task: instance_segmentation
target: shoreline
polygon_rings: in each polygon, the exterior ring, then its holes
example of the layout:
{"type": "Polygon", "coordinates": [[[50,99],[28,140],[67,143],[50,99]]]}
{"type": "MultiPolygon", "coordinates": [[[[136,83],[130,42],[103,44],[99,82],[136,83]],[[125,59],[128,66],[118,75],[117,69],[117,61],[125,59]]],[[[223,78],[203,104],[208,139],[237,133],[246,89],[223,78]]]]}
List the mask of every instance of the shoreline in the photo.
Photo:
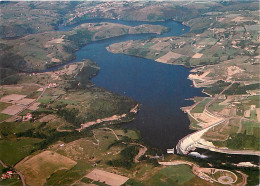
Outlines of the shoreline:
{"type": "MultiPolygon", "coordinates": [[[[113,115],[113,116],[101,119],[98,119],[94,121],[92,121],[85,123],[81,124],[81,127],[77,129],[75,129],[76,131],[81,132],[81,130],[85,129],[86,128],[90,127],[94,125],[107,123],[111,124],[115,124],[113,122],[121,121],[123,119],[128,118],[126,117],[130,114],[135,114],[139,111],[140,107],[140,104],[136,104],[129,112],[130,113],[125,113],[121,115],[113,115]]],[[[134,120],[134,117],[133,118],[134,120]]]]}

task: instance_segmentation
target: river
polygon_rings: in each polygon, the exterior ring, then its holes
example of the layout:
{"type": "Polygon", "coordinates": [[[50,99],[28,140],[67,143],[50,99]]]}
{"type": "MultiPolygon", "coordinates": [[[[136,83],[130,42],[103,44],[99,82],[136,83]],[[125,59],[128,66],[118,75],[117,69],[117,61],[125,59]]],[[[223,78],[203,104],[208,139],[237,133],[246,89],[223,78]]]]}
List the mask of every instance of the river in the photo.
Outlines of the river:
{"type": "MultiPolygon", "coordinates": [[[[193,87],[191,81],[187,79],[190,69],[184,67],[158,63],[152,60],[121,54],[114,54],[107,51],[106,47],[114,43],[130,40],[143,39],[153,36],[159,37],[174,36],[178,36],[189,31],[189,27],[173,21],[157,22],[123,21],[119,20],[95,19],[87,22],[109,22],[118,23],[131,26],[135,26],[143,24],[156,24],[168,27],[170,31],[161,35],[151,34],[126,35],[90,43],[75,53],[77,57],[74,61],[80,61],[83,59],[90,59],[96,62],[101,68],[99,74],[91,80],[96,86],[103,87],[118,94],[128,96],[142,104],[141,109],[136,116],[135,120],[124,125],[124,127],[137,129],[141,132],[142,140],[147,144],[160,149],[165,152],[167,148],[171,148],[175,147],[180,139],[193,132],[189,127],[189,120],[187,116],[180,108],[186,106],[192,105],[194,103],[185,99],[197,96],[205,96],[200,89],[193,87]]],[[[252,156],[248,160],[248,156],[232,155],[231,156],[222,154],[221,158],[219,154],[203,150],[199,153],[206,153],[210,157],[214,159],[215,155],[220,159],[224,160],[226,157],[230,161],[239,156],[239,161],[253,160],[258,161],[258,157],[252,156]]],[[[58,30],[70,30],[79,24],[75,25],[62,27],[58,30]]]]}

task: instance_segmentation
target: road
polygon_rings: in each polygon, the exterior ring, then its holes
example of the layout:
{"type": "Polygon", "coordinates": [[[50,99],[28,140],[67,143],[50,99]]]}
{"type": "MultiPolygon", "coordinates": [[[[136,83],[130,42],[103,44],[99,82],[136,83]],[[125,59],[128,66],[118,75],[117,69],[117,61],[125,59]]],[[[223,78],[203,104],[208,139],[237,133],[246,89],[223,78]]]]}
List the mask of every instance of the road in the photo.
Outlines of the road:
{"type": "Polygon", "coordinates": [[[65,125],[63,124],[62,124],[56,128],[56,131],[61,132],[72,132],[74,130],[63,129],[59,129],[63,126],[65,125]]]}
{"type": "Polygon", "coordinates": [[[0,163],[4,168],[8,168],[9,167],[5,164],[4,163],[1,159],[0,161],[0,163]]]}
{"type": "Polygon", "coordinates": [[[22,182],[23,186],[26,186],[25,179],[22,173],[18,171],[15,172],[19,175],[22,182]]]}
{"type": "Polygon", "coordinates": [[[145,145],[135,143],[130,143],[133,144],[138,145],[142,147],[140,148],[138,154],[135,156],[134,161],[136,163],[140,162],[139,159],[139,158],[145,154],[147,150],[147,147],[143,146],[145,145]]]}

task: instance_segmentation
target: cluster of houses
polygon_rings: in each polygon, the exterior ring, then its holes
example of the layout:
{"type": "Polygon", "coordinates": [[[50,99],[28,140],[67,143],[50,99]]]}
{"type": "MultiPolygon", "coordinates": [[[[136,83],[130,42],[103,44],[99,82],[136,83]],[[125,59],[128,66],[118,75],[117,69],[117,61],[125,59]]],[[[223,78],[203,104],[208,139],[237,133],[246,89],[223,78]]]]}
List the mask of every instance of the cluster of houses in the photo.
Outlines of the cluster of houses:
{"type": "Polygon", "coordinates": [[[12,178],[13,172],[11,171],[7,171],[7,172],[2,174],[1,179],[3,180],[7,179],[11,179],[12,178]]]}

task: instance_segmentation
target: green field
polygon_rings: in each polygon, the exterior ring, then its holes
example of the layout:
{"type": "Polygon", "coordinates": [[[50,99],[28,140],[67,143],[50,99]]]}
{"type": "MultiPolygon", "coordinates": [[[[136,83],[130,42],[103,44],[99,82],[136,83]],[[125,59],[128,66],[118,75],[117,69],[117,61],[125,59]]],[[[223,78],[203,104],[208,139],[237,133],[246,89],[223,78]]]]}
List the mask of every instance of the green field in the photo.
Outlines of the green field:
{"type": "Polygon", "coordinates": [[[114,155],[118,151],[122,150],[122,147],[117,147],[110,148],[108,151],[108,146],[116,141],[116,139],[114,135],[111,131],[101,130],[103,129],[96,129],[98,130],[93,130],[94,132],[89,131],[89,133],[91,133],[95,135],[96,136],[82,138],[84,137],[83,136],[79,139],[68,144],[67,144],[62,148],[57,147],[51,148],[52,150],[57,152],[74,160],[86,160],[86,161],[94,158],[98,160],[102,160],[102,164],[109,160],[118,157],[118,155],[114,155]]]}
{"type": "Polygon", "coordinates": [[[188,117],[190,121],[190,128],[196,130],[201,128],[202,127],[198,125],[198,122],[189,115],[188,116],[188,117]]]}
{"type": "Polygon", "coordinates": [[[218,104],[224,100],[220,100],[215,102],[209,106],[209,109],[215,111],[221,111],[225,106],[224,105],[220,105],[218,104]]]}
{"type": "Polygon", "coordinates": [[[37,128],[40,124],[39,122],[32,122],[34,123],[28,122],[5,122],[0,125],[0,132],[1,132],[3,136],[13,135],[17,133],[24,132],[28,130],[33,128],[37,128]]]}
{"type": "Polygon", "coordinates": [[[22,182],[16,178],[14,178],[5,180],[0,179],[0,185],[3,186],[22,186],[22,182]]]}
{"type": "MultiPolygon", "coordinates": [[[[227,141],[227,147],[231,149],[242,149],[240,150],[246,149],[255,150],[259,150],[260,146],[259,141],[258,143],[259,136],[258,138],[252,135],[248,135],[244,133],[238,133],[240,134],[232,135],[227,141]]],[[[258,132],[259,134],[259,131],[258,132]]]]}
{"type": "Polygon", "coordinates": [[[129,129],[125,131],[126,130],[117,129],[119,130],[114,130],[115,133],[119,136],[126,136],[132,139],[139,139],[139,135],[140,135],[137,131],[131,130],[129,130],[129,129]]]}
{"type": "Polygon", "coordinates": [[[57,97],[53,96],[49,96],[45,95],[44,96],[40,98],[38,102],[39,102],[43,104],[47,104],[55,100],[57,97]]]}
{"type": "Polygon", "coordinates": [[[82,161],[79,161],[74,167],[69,170],[62,169],[62,170],[57,171],[50,176],[50,178],[48,178],[46,183],[45,184],[46,186],[53,185],[69,185],[81,178],[89,172],[90,172],[92,168],[91,164],[88,164],[82,161]]]}
{"type": "Polygon", "coordinates": [[[9,140],[1,140],[0,143],[0,150],[1,148],[0,155],[0,159],[5,163],[8,165],[14,165],[21,160],[30,154],[33,149],[35,149],[35,144],[36,144],[42,141],[41,139],[31,138],[23,138],[25,139],[9,140]]]}
{"type": "Polygon", "coordinates": [[[260,106],[260,96],[256,95],[257,96],[251,96],[248,98],[248,102],[245,104],[249,105],[247,106],[250,107],[250,105],[256,105],[256,108],[259,108],[260,106]]]}
{"type": "MultiPolygon", "coordinates": [[[[248,99],[241,101],[241,104],[238,104],[238,110],[237,108],[238,112],[237,111],[238,115],[243,116],[245,111],[250,109],[251,105],[256,105],[256,108],[259,108],[260,106],[260,96],[256,95],[257,96],[252,96],[248,97],[248,99]]],[[[250,113],[253,114],[252,119],[256,119],[256,116],[254,111],[250,113]]]]}
{"type": "Polygon", "coordinates": [[[159,186],[168,185],[182,185],[190,180],[196,176],[192,173],[192,172],[189,166],[185,165],[178,165],[176,166],[170,166],[163,169],[157,172],[152,178],[147,181],[147,185],[161,185],[159,186]]]}
{"type": "Polygon", "coordinates": [[[243,127],[241,132],[244,133],[246,133],[248,135],[254,135],[256,137],[260,137],[259,133],[260,135],[259,129],[260,131],[260,124],[256,122],[252,121],[246,121],[248,120],[242,122],[242,127],[243,127]]]}
{"type": "Polygon", "coordinates": [[[6,114],[0,113],[0,122],[5,120],[11,117],[11,116],[6,114]]]}
{"type": "Polygon", "coordinates": [[[7,107],[13,104],[9,103],[6,103],[2,102],[0,104],[0,111],[1,111],[7,107]]]}
{"type": "Polygon", "coordinates": [[[204,38],[203,40],[202,38],[200,42],[199,40],[199,45],[213,45],[218,41],[216,39],[212,38],[204,38]]]}
{"type": "Polygon", "coordinates": [[[191,110],[191,113],[202,113],[204,111],[205,105],[211,100],[207,98],[207,99],[204,100],[200,103],[194,108],[191,110]]]}

